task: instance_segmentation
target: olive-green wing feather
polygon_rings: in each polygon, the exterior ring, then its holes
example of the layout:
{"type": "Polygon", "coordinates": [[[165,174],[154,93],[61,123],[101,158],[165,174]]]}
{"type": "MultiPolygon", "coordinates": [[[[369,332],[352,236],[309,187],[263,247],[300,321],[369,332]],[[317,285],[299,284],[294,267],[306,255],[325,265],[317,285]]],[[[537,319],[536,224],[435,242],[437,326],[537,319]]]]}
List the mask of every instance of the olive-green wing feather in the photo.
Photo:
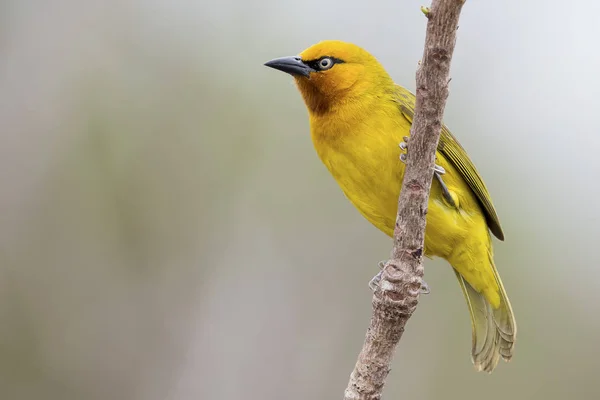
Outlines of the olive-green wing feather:
{"type": "MultiPolygon", "coordinates": [[[[492,202],[491,197],[481,177],[464,149],[457,140],[450,132],[447,127],[443,125],[438,146],[438,150],[456,167],[475,195],[483,208],[489,228],[494,235],[500,240],[504,240],[504,235],[499,220],[498,216],[492,202]]],[[[402,115],[412,124],[414,113],[415,98],[413,94],[404,88],[397,86],[398,90],[397,97],[402,115]]]]}

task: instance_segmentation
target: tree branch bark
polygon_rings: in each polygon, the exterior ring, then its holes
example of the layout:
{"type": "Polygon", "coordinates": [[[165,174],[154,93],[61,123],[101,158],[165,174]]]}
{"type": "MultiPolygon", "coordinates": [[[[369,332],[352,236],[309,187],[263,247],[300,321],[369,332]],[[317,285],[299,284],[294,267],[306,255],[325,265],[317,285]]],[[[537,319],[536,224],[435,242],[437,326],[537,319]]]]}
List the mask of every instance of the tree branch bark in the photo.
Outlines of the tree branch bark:
{"type": "Polygon", "coordinates": [[[456,40],[456,34],[460,12],[465,0],[433,0],[431,9],[422,9],[428,19],[424,52],[422,62],[416,74],[416,103],[406,167],[402,185],[394,234],[394,245],[390,259],[384,265],[381,279],[372,299],[373,313],[363,346],[345,392],[345,400],[377,400],[381,398],[385,380],[389,372],[395,349],[404,331],[406,323],[417,307],[424,271],[422,263],[427,209],[435,162],[435,155],[440,135],[444,110],[448,94],[449,71],[456,40]]]}

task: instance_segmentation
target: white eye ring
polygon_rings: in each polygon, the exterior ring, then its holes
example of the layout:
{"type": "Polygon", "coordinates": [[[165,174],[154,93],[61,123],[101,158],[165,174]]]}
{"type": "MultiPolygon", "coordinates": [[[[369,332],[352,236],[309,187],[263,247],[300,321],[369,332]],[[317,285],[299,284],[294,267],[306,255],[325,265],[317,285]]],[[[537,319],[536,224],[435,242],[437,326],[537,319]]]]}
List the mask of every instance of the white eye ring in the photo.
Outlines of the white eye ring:
{"type": "Polygon", "coordinates": [[[331,58],[322,58],[318,63],[319,66],[321,70],[325,70],[330,68],[333,66],[333,62],[331,58]]]}

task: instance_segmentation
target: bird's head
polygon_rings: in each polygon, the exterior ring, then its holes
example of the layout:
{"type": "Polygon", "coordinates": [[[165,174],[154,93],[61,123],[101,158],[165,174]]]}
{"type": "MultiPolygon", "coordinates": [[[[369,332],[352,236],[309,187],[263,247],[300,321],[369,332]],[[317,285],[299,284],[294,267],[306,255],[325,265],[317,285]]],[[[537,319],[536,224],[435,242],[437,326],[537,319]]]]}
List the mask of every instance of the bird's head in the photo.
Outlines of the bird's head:
{"type": "Polygon", "coordinates": [[[394,83],[378,60],[365,50],[356,45],[340,41],[329,40],[320,42],[308,48],[296,56],[278,58],[265,63],[266,66],[286,72],[293,76],[299,89],[310,112],[314,114],[324,114],[340,106],[364,97],[365,92],[372,93],[377,90],[386,91],[394,83]]]}

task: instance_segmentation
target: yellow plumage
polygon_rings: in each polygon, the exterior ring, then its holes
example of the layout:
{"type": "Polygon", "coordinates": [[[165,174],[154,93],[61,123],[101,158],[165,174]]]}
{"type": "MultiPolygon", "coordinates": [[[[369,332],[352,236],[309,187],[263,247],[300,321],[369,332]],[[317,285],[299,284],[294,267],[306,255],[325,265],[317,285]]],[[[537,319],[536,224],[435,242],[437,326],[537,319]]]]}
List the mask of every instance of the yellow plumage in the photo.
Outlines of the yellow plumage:
{"type": "MultiPolygon", "coordinates": [[[[354,45],[338,41],[325,41],[311,47],[301,53],[299,57],[274,60],[266,65],[292,73],[309,111],[311,136],[317,153],[347,197],[365,218],[389,236],[393,235],[399,194],[405,166],[399,159],[400,150],[398,145],[410,132],[414,107],[414,94],[395,84],[378,61],[366,51],[354,45]]],[[[464,150],[448,130],[443,127],[435,162],[447,171],[442,177],[455,204],[444,199],[440,183],[435,179],[432,184],[425,236],[425,255],[443,257],[453,266],[469,307],[473,330],[472,360],[477,369],[492,372],[501,357],[508,361],[512,357],[516,335],[516,325],[511,306],[493,261],[493,252],[489,230],[502,240],[503,233],[490,196],[480,176],[464,150]]]]}

